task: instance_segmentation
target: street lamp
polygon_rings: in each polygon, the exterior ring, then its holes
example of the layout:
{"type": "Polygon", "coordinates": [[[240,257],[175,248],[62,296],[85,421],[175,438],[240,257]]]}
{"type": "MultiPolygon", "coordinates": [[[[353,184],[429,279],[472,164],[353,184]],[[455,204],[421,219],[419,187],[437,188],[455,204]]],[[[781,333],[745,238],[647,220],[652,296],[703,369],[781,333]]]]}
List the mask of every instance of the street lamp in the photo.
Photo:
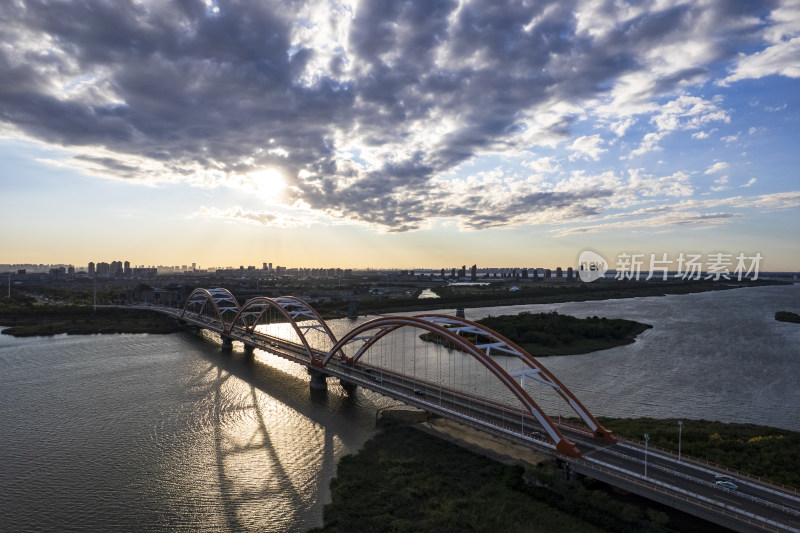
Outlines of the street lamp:
{"type": "Polygon", "coordinates": [[[681,460],[681,439],[682,427],[683,423],[682,420],[678,420],[679,432],[679,436],[678,457],[678,462],[682,461],[681,460]]]}
{"type": "Polygon", "coordinates": [[[644,435],[645,445],[644,467],[644,477],[647,478],[647,454],[649,438],[649,434],[645,433],[644,435]]]}

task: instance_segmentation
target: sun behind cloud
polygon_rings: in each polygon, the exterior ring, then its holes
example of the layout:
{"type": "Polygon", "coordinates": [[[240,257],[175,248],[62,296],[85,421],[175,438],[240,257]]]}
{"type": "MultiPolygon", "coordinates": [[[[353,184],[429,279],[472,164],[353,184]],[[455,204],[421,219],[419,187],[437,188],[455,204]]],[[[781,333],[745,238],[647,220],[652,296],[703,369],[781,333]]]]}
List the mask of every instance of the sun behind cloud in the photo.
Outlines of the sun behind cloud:
{"type": "Polygon", "coordinates": [[[249,173],[248,176],[251,182],[253,188],[259,198],[267,203],[280,203],[283,197],[283,193],[287,187],[287,185],[281,172],[275,168],[265,168],[249,173]]]}

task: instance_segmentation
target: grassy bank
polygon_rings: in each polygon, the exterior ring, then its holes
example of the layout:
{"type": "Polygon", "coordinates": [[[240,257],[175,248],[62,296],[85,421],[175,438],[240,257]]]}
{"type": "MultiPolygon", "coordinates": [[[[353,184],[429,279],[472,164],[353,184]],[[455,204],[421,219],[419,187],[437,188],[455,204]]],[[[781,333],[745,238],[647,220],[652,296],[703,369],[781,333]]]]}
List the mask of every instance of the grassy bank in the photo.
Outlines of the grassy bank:
{"type": "MultiPolygon", "coordinates": [[[[425,532],[501,531],[505,532],[542,531],[554,532],[603,531],[623,532],[658,531],[712,532],[724,529],[588,479],[578,482],[565,481],[561,472],[552,461],[525,467],[504,465],[408,426],[394,426],[382,430],[356,454],[343,457],[338,464],[337,477],[331,483],[332,502],[324,508],[324,525],[311,531],[318,533],[362,531],[425,532]]],[[[683,453],[693,450],[693,455],[726,464],[732,468],[749,469],[783,483],[797,481],[800,434],[761,426],[700,421],[683,421],[683,453]]],[[[627,419],[602,419],[603,423],[614,431],[634,438],[645,431],[651,434],[651,444],[669,448],[672,441],[677,448],[677,420],[627,419]]]]}
{"type": "Polygon", "coordinates": [[[357,454],[341,458],[336,477],[331,483],[332,503],[324,508],[324,526],[311,531],[319,532],[444,532],[489,531],[517,532],[530,531],[567,532],[648,531],[615,520],[606,527],[598,527],[586,513],[573,514],[578,508],[557,509],[551,506],[548,494],[536,495],[523,490],[523,469],[504,465],[408,427],[395,427],[384,430],[371,440],[357,454]]]}
{"type": "MultiPolygon", "coordinates": [[[[430,288],[440,297],[427,299],[409,298],[394,298],[382,300],[358,300],[358,314],[381,314],[397,312],[422,311],[463,307],[467,308],[572,302],[695,293],[738,288],[782,284],[786,283],[765,280],[717,282],[704,280],[672,282],[620,281],[606,280],[586,284],[577,282],[567,283],[539,283],[521,284],[518,291],[508,291],[507,283],[482,286],[442,286],[430,288]]],[[[347,304],[343,302],[331,302],[314,306],[326,318],[342,317],[347,315],[347,304]]]]}
{"type": "MultiPolygon", "coordinates": [[[[685,454],[789,486],[800,488],[800,433],[752,424],[732,424],[701,420],[684,420],[681,435],[681,452],[685,454]]],[[[678,419],[651,419],[647,418],[629,419],[598,418],[603,425],[617,434],[641,441],[646,432],[650,437],[649,444],[678,452],[678,419]]]]}
{"type": "Polygon", "coordinates": [[[655,532],[670,519],[654,505],[627,502],[604,489],[565,481],[554,462],[526,469],[517,465],[505,465],[409,427],[393,427],[384,430],[367,443],[357,454],[343,457],[338,464],[337,477],[331,483],[332,502],[324,508],[324,526],[311,531],[316,533],[347,532],[444,532],[487,531],[518,532],[539,531],[556,532],[655,532]]]}
{"type": "Polygon", "coordinates": [[[159,313],[143,310],[112,308],[98,308],[96,312],[90,307],[72,306],[42,306],[10,310],[0,310],[0,326],[10,326],[1,333],[21,337],[55,335],[64,333],[73,335],[84,334],[127,333],[152,333],[161,334],[179,331],[180,327],[175,320],[159,313]]]}

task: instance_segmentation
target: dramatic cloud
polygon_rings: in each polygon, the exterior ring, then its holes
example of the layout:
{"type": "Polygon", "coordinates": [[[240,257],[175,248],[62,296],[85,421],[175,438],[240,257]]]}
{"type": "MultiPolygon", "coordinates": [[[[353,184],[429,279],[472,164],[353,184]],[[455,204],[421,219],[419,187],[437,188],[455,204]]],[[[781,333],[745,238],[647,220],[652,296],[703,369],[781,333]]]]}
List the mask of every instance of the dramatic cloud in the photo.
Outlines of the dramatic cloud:
{"type": "MultiPolygon", "coordinates": [[[[66,2],[11,0],[0,3],[0,133],[68,148],[71,158],[52,162],[100,177],[147,183],[182,182],[201,187],[231,187],[271,205],[297,206],[320,215],[395,231],[419,230],[438,218],[454,219],[465,229],[573,221],[660,196],[686,195],[692,191],[688,172],[661,177],[636,171],[623,180],[625,169],[592,167],[613,145],[617,159],[632,159],[660,149],[667,137],[682,131],[702,140],[710,127],[731,120],[723,101],[690,92],[722,74],[724,83],[772,74],[797,77],[797,2],[665,1],[654,4],[587,0],[501,1],[422,0],[349,3],[345,1],[121,1],[66,2]],[[517,161],[516,169],[492,174],[469,166],[484,156],[517,161]]],[[[308,222],[232,206],[199,210],[198,215],[281,227],[308,222]]]]}
{"type": "Polygon", "coordinates": [[[619,229],[649,229],[656,228],[663,229],[672,227],[689,226],[700,228],[719,225],[748,216],[742,210],[753,209],[757,211],[796,208],[800,205],[800,192],[791,192],[745,197],[740,196],[722,199],[704,200],[688,200],[673,204],[668,204],[600,217],[592,224],[562,227],[553,232],[559,236],[577,235],[619,229]],[[740,212],[701,211],[721,208],[736,209],[740,212]]]}
{"type": "Polygon", "coordinates": [[[732,74],[720,83],[723,84],[750,78],[759,78],[775,74],[795,78],[800,77],[800,3],[795,0],[787,2],[772,12],[769,17],[773,24],[765,35],[768,46],[764,49],[748,55],[743,53],[739,56],[732,74]]]}

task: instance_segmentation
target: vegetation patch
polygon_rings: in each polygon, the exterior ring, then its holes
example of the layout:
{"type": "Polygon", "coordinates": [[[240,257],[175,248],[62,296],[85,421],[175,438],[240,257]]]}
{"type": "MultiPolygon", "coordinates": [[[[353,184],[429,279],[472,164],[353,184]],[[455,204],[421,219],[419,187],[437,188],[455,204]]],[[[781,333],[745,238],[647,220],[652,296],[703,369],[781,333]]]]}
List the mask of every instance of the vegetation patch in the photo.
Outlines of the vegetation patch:
{"type": "MultiPolygon", "coordinates": [[[[596,316],[583,319],[555,312],[545,313],[534,313],[525,312],[515,315],[489,316],[477,322],[499,333],[520,346],[533,356],[540,357],[551,355],[567,355],[588,353],[634,342],[636,336],[653,326],[629,320],[600,318],[596,316]]],[[[424,333],[420,338],[433,342],[443,342],[439,336],[431,333],[424,333]]],[[[475,335],[468,339],[476,343],[481,343],[486,340],[475,335]]]]}
{"type": "MultiPolygon", "coordinates": [[[[558,481],[560,474],[554,465],[534,469],[528,473],[520,466],[506,466],[409,427],[393,427],[384,430],[367,443],[357,454],[343,457],[338,464],[337,477],[331,483],[332,502],[324,508],[324,525],[314,532],[442,532],[495,531],[512,532],[545,531],[551,532],[654,531],[645,515],[638,507],[616,501],[603,491],[587,490],[579,484],[558,481]],[[524,481],[531,476],[540,476],[556,488],[539,486],[524,481]]],[[[659,512],[654,517],[663,523],[667,517],[659,512]]]]}
{"type": "MultiPolygon", "coordinates": [[[[436,299],[420,299],[415,296],[377,299],[360,296],[358,300],[358,314],[385,314],[395,312],[420,311],[462,307],[466,308],[584,301],[656,296],[671,294],[684,294],[749,287],[788,284],[780,281],[762,280],[729,281],[724,283],[707,280],[662,282],[664,281],[601,280],[588,284],[577,281],[558,283],[536,282],[531,281],[520,283],[517,291],[508,291],[512,282],[482,278],[478,281],[488,281],[489,285],[449,285],[427,286],[440,297],[436,299]]],[[[314,306],[326,318],[345,317],[349,311],[345,301],[332,301],[314,306]]],[[[413,293],[419,286],[408,284],[409,290],[413,293]]],[[[281,293],[286,293],[289,289],[283,289],[281,293]]]]}
{"type": "Polygon", "coordinates": [[[119,308],[98,308],[95,312],[91,307],[46,305],[39,305],[26,308],[0,309],[0,325],[9,327],[1,333],[19,337],[56,335],[61,334],[151,333],[163,334],[176,332],[181,330],[177,321],[165,315],[151,311],[119,308]]]}
{"type": "MultiPolygon", "coordinates": [[[[684,420],[681,435],[681,453],[795,488],[800,487],[800,433],[752,424],[732,424],[701,420],[684,420]]],[[[649,444],[678,452],[678,419],[622,419],[598,418],[603,425],[617,434],[641,441],[645,433],[650,434],[649,444]]]]}
{"type": "Polygon", "coordinates": [[[775,320],[785,322],[796,323],[800,323],[800,315],[792,312],[784,311],[780,311],[775,313],[775,320]]]}
{"type": "MultiPolygon", "coordinates": [[[[394,425],[382,430],[356,454],[343,457],[338,464],[337,477],[331,483],[332,502],[324,507],[324,526],[311,530],[317,533],[362,531],[393,532],[533,531],[566,532],[593,531],[635,532],[640,531],[674,531],[697,532],[722,531],[722,528],[587,478],[582,482],[566,481],[554,462],[528,467],[504,465],[406,425],[394,425]]],[[[756,425],[684,420],[682,434],[682,453],[796,487],[800,470],[800,433],[756,425]]],[[[677,450],[678,419],[622,419],[600,418],[601,423],[621,435],[641,439],[645,432],[650,433],[650,445],[677,450]]]]}

